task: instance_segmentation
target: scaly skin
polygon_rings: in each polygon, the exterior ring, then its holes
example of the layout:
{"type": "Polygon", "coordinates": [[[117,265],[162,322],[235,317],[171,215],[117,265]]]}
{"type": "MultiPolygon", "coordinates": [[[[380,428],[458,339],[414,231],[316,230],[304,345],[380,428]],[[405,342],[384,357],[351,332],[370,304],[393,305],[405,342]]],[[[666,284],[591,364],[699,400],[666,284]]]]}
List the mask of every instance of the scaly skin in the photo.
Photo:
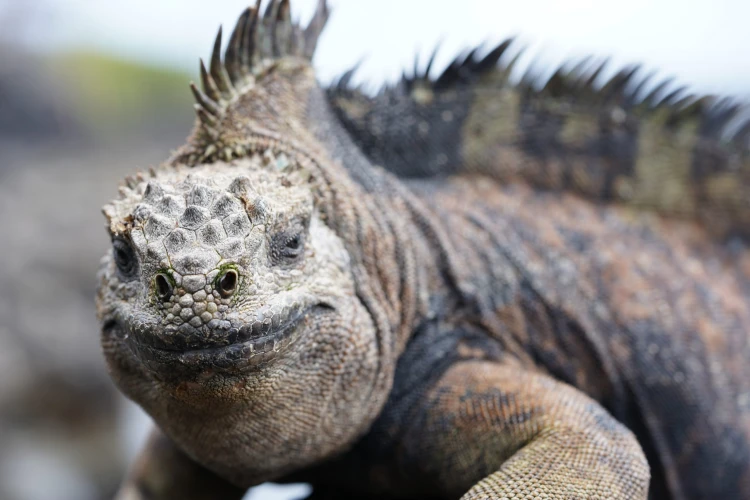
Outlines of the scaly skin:
{"type": "MultiPolygon", "coordinates": [[[[199,120],[187,144],[162,166],[126,180],[117,199],[104,208],[115,251],[103,258],[97,300],[105,356],[117,386],[150,414],[159,427],[123,486],[120,499],[240,498],[245,488],[267,481],[310,481],[314,498],[552,498],[557,499],[750,498],[750,375],[747,331],[750,326],[750,255],[742,248],[723,247],[695,222],[638,214],[627,208],[600,205],[577,194],[541,191],[526,180],[495,175],[496,163],[439,168],[427,176],[431,160],[449,154],[452,142],[414,143],[426,157],[409,180],[390,136],[382,139],[387,152],[374,156],[336,106],[336,96],[317,87],[309,62],[328,13],[323,1],[306,31],[291,23],[288,1],[273,1],[261,17],[256,8],[243,13],[222,62],[219,38],[201,90],[195,89],[199,120]],[[389,172],[372,164],[386,159],[389,172]]],[[[466,125],[466,117],[441,111],[435,133],[466,125]]],[[[436,97],[429,90],[417,95],[424,106],[436,97]]]]}
{"type": "Polygon", "coordinates": [[[332,108],[355,142],[374,162],[403,177],[446,176],[460,172],[481,172],[505,183],[520,179],[539,189],[574,192],[589,199],[611,202],[696,221],[713,235],[725,239],[733,237],[750,238],[750,124],[742,104],[731,99],[687,94],[684,87],[672,87],[671,80],[649,85],[652,74],[644,77],[639,66],[624,69],[600,84],[604,64],[594,65],[585,60],[572,68],[560,67],[541,90],[536,89],[529,74],[517,85],[508,79],[517,57],[510,58],[513,40],[507,40],[480,58],[475,50],[451,63],[435,80],[429,76],[431,61],[424,72],[417,71],[372,98],[349,85],[351,72],[326,91],[332,108]]]}

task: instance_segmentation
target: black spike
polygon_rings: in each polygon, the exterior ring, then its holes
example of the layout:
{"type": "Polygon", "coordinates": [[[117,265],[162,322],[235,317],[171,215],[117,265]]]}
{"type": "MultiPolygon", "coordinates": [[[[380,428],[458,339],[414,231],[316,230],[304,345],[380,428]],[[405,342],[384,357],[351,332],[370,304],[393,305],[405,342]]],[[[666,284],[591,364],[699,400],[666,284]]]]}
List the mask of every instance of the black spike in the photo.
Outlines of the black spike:
{"type": "Polygon", "coordinates": [[[318,5],[312,19],[304,31],[305,48],[304,55],[308,60],[312,60],[320,35],[327,21],[330,14],[330,10],[327,3],[327,0],[318,0],[318,5]]]}
{"type": "Polygon", "coordinates": [[[523,54],[525,53],[526,47],[522,47],[519,50],[508,63],[502,65],[502,71],[505,76],[506,81],[510,74],[513,70],[523,54]]]}
{"type": "Polygon", "coordinates": [[[586,76],[586,71],[592,60],[592,56],[587,56],[583,58],[570,69],[569,75],[577,80],[579,84],[582,84],[586,76]]]}
{"type": "Polygon", "coordinates": [[[198,104],[194,104],[196,113],[203,124],[213,128],[217,125],[217,118],[213,115],[209,113],[202,107],[198,104]]]}
{"type": "Polygon", "coordinates": [[[269,0],[268,5],[267,3],[266,9],[263,16],[264,21],[271,21],[275,20],[278,10],[280,0],[269,0]]]}
{"type": "Polygon", "coordinates": [[[220,27],[217,34],[213,48],[210,66],[210,73],[218,89],[224,94],[231,94],[231,82],[229,82],[221,58],[222,31],[222,27],[220,27]]]}
{"type": "MultiPolygon", "coordinates": [[[[475,65],[476,61],[475,56],[480,48],[479,46],[470,50],[465,56],[463,60],[460,64],[461,69],[471,71],[475,65]]],[[[462,72],[462,75],[467,74],[464,72],[462,72]]]]}
{"type": "Polygon", "coordinates": [[[476,65],[476,71],[479,73],[484,73],[497,67],[500,59],[513,42],[513,37],[505,40],[484,56],[476,65]]]}
{"type": "Polygon", "coordinates": [[[472,49],[464,55],[459,54],[449,65],[438,78],[435,83],[435,86],[444,88],[448,86],[471,81],[474,72],[474,68],[476,64],[475,55],[479,48],[477,47],[472,49]]]}
{"type": "Polygon", "coordinates": [[[636,106],[640,101],[641,103],[639,96],[643,90],[648,84],[651,80],[657,73],[653,71],[638,82],[629,93],[627,98],[624,104],[628,108],[636,106]]]}
{"type": "Polygon", "coordinates": [[[288,54],[291,52],[292,28],[290,6],[289,0],[281,0],[278,5],[275,16],[272,20],[272,49],[274,57],[278,58],[288,54]]]}
{"type": "Polygon", "coordinates": [[[250,70],[252,69],[255,51],[257,46],[256,43],[257,38],[258,22],[260,15],[261,0],[256,0],[256,5],[250,9],[250,17],[243,35],[243,48],[241,52],[243,66],[250,70]]]}
{"type": "Polygon", "coordinates": [[[213,79],[209,73],[206,69],[205,65],[202,59],[200,61],[200,73],[203,90],[207,96],[211,99],[216,102],[220,101],[222,97],[220,92],[213,79]]]}
{"type": "Polygon", "coordinates": [[[687,88],[686,86],[682,86],[666,94],[659,102],[656,106],[657,107],[670,106],[674,105],[677,100],[678,96],[684,92],[687,88]]]}
{"type": "Polygon", "coordinates": [[[437,43],[428,61],[423,74],[423,78],[428,81],[430,77],[430,72],[432,68],[441,44],[440,42],[437,43]]]}
{"type": "Polygon", "coordinates": [[[212,54],[210,62],[210,73],[216,83],[219,84],[220,74],[220,69],[222,65],[221,56],[222,34],[223,27],[220,26],[215,39],[213,47],[212,54]]]}
{"type": "Polygon", "coordinates": [[[446,87],[451,85],[457,82],[459,78],[459,72],[462,60],[460,56],[458,56],[447,66],[439,76],[435,82],[435,87],[446,87]]]}
{"type": "Polygon", "coordinates": [[[624,97],[624,91],[635,75],[640,69],[640,65],[635,65],[629,68],[624,68],[616,73],[602,88],[600,92],[603,98],[604,102],[619,101],[624,97]]]}
{"type": "Polygon", "coordinates": [[[341,75],[336,85],[339,90],[349,90],[350,83],[352,78],[356,72],[359,68],[363,60],[360,60],[351,68],[341,75]]]}
{"type": "Polygon", "coordinates": [[[251,14],[250,8],[247,8],[240,16],[233,31],[225,52],[225,64],[227,72],[233,84],[237,84],[245,75],[245,71],[243,67],[241,54],[242,54],[244,34],[246,30],[247,24],[251,14]]]}
{"type": "Polygon", "coordinates": [[[543,92],[554,97],[560,97],[564,95],[568,86],[566,75],[567,71],[564,65],[558,68],[551,76],[543,87],[542,92],[543,92]]]}
{"type": "Polygon", "coordinates": [[[581,94],[586,91],[586,83],[588,75],[587,71],[591,64],[592,59],[591,55],[583,58],[569,69],[566,76],[567,76],[569,88],[572,97],[580,98],[581,94]]]}
{"type": "Polygon", "coordinates": [[[584,82],[584,87],[589,90],[593,91],[597,80],[604,70],[610,63],[610,59],[606,58],[597,66],[584,82]]]}
{"type": "Polygon", "coordinates": [[[219,116],[220,112],[218,105],[215,101],[210,98],[196,86],[194,82],[190,82],[190,87],[192,92],[195,97],[197,104],[203,108],[209,113],[215,116],[219,116]]]}
{"type": "Polygon", "coordinates": [[[674,81],[674,78],[668,78],[660,83],[649,92],[647,96],[643,98],[643,103],[649,107],[656,107],[658,103],[657,99],[660,94],[674,81]]]}
{"type": "Polygon", "coordinates": [[[276,15],[278,11],[279,4],[279,0],[270,0],[267,4],[261,20],[258,27],[258,36],[256,40],[258,52],[261,60],[274,58],[274,50],[273,33],[276,15]]]}
{"type": "Polygon", "coordinates": [[[628,73],[621,89],[618,89],[618,100],[621,105],[628,103],[632,94],[632,89],[637,88],[640,83],[634,84],[637,78],[639,78],[644,66],[640,64],[634,64],[628,73]]]}

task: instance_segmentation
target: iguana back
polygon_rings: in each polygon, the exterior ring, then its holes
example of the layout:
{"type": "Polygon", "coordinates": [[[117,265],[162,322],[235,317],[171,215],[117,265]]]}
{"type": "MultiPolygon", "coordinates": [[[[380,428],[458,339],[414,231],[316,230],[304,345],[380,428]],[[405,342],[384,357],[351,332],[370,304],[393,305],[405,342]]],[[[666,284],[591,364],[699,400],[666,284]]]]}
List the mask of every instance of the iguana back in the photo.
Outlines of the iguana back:
{"type": "Polygon", "coordinates": [[[715,498],[742,498],[750,493],[748,467],[750,460],[750,400],[739,395],[750,393],[750,248],[750,120],[741,102],[728,98],[692,95],[666,81],[656,84],[635,65],[599,83],[604,64],[563,66],[538,90],[529,73],[517,84],[509,79],[519,52],[508,58],[513,40],[507,40],[480,57],[478,48],[456,59],[436,78],[430,77],[434,55],[422,72],[415,66],[413,74],[371,96],[350,85],[353,69],[328,89],[328,97],[339,120],[372,162],[401,177],[429,209],[435,246],[440,247],[455,278],[456,291],[507,351],[588,393],[636,432],[652,464],[652,498],[715,498]]]}
{"type": "Polygon", "coordinates": [[[588,58],[577,65],[562,65],[538,90],[539,81],[529,72],[516,84],[509,78],[520,53],[513,54],[511,38],[480,57],[480,47],[453,61],[437,78],[431,77],[433,57],[421,72],[416,65],[413,74],[371,96],[350,84],[354,69],[327,90],[332,107],[352,138],[373,162],[404,178],[446,176],[477,171],[504,182],[520,178],[539,189],[572,192],[596,202],[610,202],[697,221],[721,238],[748,238],[750,229],[750,120],[746,107],[736,99],[692,94],[670,81],[653,82],[653,73],[644,76],[641,66],[626,67],[607,80],[600,81],[607,62],[595,66],[588,58]]]}

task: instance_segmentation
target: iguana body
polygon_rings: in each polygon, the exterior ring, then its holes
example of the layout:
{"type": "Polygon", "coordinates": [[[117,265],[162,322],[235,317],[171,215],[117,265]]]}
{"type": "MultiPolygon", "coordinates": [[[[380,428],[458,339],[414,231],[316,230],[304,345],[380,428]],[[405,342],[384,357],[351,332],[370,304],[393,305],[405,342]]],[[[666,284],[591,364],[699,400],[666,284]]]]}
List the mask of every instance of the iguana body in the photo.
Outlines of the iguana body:
{"type": "Polygon", "coordinates": [[[118,199],[105,208],[115,251],[103,260],[98,297],[104,349],[115,383],[153,417],[159,428],[123,487],[122,498],[240,498],[245,488],[268,480],[311,482],[314,498],[674,498],[750,498],[750,387],[749,348],[750,255],[744,246],[749,210],[746,128],[740,123],[732,141],[718,140],[730,117],[715,118],[720,108],[688,110],[668,99],[659,107],[635,99],[626,83],[607,86],[612,102],[579,76],[539,92],[506,83],[507,66],[497,66],[502,46],[480,61],[470,54],[435,80],[412,78],[372,99],[347,87],[345,78],[327,93],[316,84],[309,61],[328,14],[324,1],[305,31],[290,22],[288,1],[273,1],[261,17],[257,6],[243,13],[221,61],[219,36],[209,69],[202,72],[203,90],[195,89],[199,122],[188,143],[161,167],[127,180],[118,199]],[[667,178],[678,200],[662,201],[652,183],[667,178]],[[641,135],[662,115],[680,123],[641,135]],[[697,124],[688,133],[677,126],[690,118],[697,124]],[[654,156],[639,156],[646,140],[654,156]],[[656,208],[649,216],[633,204],[656,208]],[[591,121],[586,112],[608,110],[591,121]]]}

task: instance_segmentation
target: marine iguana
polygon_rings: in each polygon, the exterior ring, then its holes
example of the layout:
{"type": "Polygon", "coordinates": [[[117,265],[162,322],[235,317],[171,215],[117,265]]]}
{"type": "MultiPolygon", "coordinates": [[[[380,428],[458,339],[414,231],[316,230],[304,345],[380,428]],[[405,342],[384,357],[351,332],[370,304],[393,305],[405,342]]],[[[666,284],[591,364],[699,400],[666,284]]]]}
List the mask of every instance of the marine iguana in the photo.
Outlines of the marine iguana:
{"type": "Polygon", "coordinates": [[[247,488],[265,481],[312,483],[312,498],[750,499],[750,307],[750,147],[750,122],[739,118],[739,105],[725,99],[685,97],[661,84],[651,88],[633,67],[598,85],[599,67],[580,66],[557,71],[540,90],[529,80],[509,82],[508,40],[481,57],[476,50],[455,60],[435,79],[429,65],[373,96],[351,86],[351,72],[326,89],[317,83],[310,61],[330,11],[323,0],[306,28],[291,20],[289,0],[271,0],[262,13],[260,2],[242,13],[223,54],[220,29],[208,67],[201,63],[201,89],[193,84],[198,119],[189,140],[162,165],[124,180],[119,197],[104,208],[114,249],[101,262],[97,300],[103,350],[116,385],[150,414],[158,427],[123,486],[120,499],[240,498],[247,488]]]}

